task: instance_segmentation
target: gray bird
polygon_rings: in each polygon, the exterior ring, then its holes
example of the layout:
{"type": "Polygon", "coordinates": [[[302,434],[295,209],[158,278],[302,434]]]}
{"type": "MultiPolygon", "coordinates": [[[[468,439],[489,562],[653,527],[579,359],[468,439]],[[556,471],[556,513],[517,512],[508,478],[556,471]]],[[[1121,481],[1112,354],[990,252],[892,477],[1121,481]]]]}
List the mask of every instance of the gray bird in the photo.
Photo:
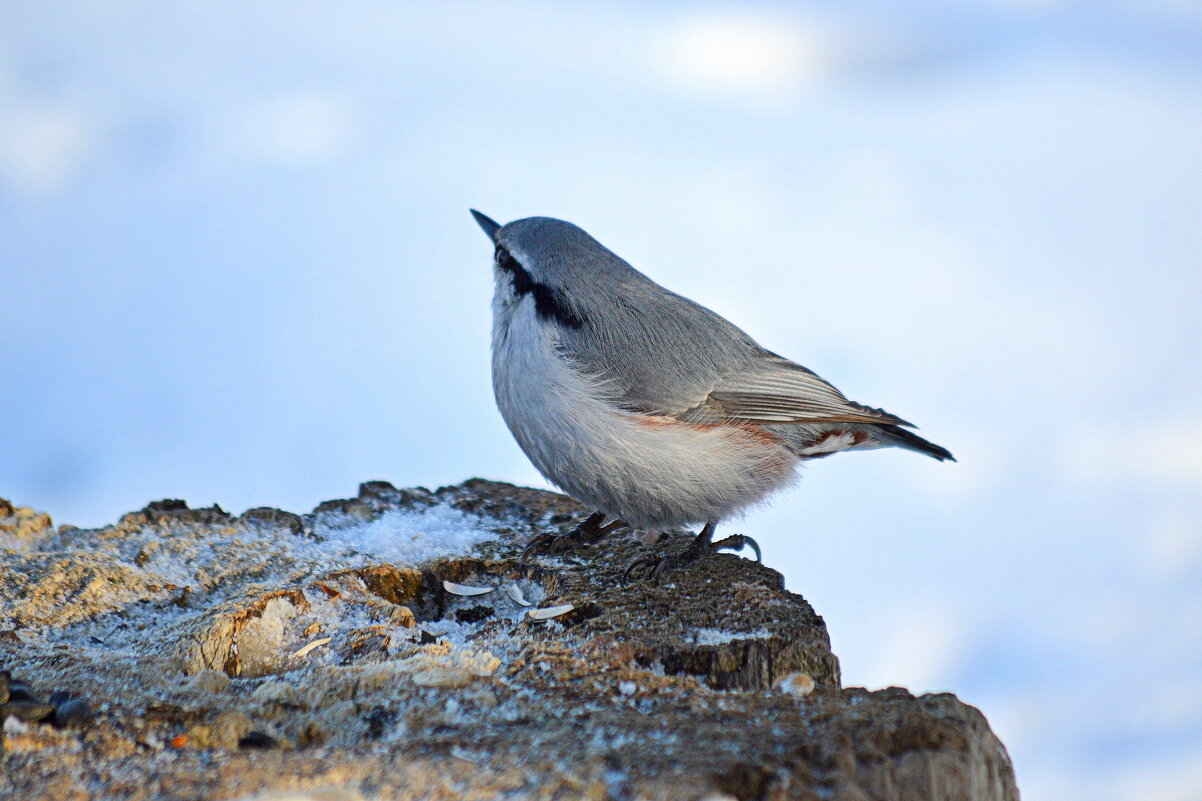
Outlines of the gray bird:
{"type": "Polygon", "coordinates": [[[691,545],[679,555],[639,559],[627,572],[645,568],[654,580],[666,569],[686,565],[719,550],[751,546],[760,558],[759,545],[741,534],[713,541],[716,524],[795,481],[798,464],[842,451],[897,446],[954,462],[951,452],[906,430],[913,425],[882,410],[855,403],[813,372],[766,349],[718,314],[655,283],[571,222],[536,216],[501,225],[473,209],[473,216],[495,246],[491,377],[500,413],[525,454],[547,479],[595,512],[565,536],[536,538],[523,556],[543,547],[556,552],[580,542],[592,542],[619,527],[633,527],[647,545],[664,531],[699,524],[703,526],[691,545]]]}

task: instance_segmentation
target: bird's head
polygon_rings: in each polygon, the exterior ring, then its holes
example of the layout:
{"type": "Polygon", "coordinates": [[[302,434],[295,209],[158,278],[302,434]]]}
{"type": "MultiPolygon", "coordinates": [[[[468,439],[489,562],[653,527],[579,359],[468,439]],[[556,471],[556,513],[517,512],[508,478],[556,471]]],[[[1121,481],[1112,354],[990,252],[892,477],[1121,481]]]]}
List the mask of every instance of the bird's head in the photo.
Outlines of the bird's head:
{"type": "Polygon", "coordinates": [[[616,289],[623,279],[636,274],[630,266],[582,229],[572,223],[548,217],[529,217],[501,225],[480,212],[471,210],[476,221],[493,242],[495,248],[494,267],[500,289],[512,293],[512,300],[519,300],[529,294],[533,295],[543,317],[557,304],[563,307],[563,320],[582,319],[582,308],[587,306],[590,299],[609,287],[616,289]]]}

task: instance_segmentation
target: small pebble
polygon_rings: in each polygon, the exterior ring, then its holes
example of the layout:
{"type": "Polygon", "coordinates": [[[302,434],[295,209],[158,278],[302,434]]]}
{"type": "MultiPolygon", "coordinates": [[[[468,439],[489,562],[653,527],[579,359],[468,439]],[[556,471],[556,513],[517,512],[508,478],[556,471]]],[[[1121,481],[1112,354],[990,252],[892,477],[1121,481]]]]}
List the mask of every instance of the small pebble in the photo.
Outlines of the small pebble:
{"type": "Polygon", "coordinates": [[[224,692],[228,687],[230,683],[230,677],[223,672],[214,670],[203,670],[196,674],[191,681],[191,685],[195,688],[204,692],[215,694],[224,692]]]}
{"type": "Polygon", "coordinates": [[[46,703],[35,696],[30,689],[24,682],[14,679],[10,679],[8,683],[9,701],[24,701],[40,703],[46,703]]]}
{"type": "Polygon", "coordinates": [[[777,682],[777,689],[787,693],[796,697],[805,697],[812,693],[815,688],[815,681],[808,673],[800,672],[795,672],[787,675],[777,682]]]}
{"type": "Polygon", "coordinates": [[[210,724],[198,724],[190,728],[186,734],[186,742],[189,747],[198,748],[235,748],[240,740],[251,731],[252,723],[249,717],[244,713],[236,711],[228,711],[218,715],[210,724]]]}
{"type": "Polygon", "coordinates": [[[0,717],[10,716],[27,723],[39,722],[47,718],[54,713],[55,708],[48,704],[36,701],[18,700],[10,700],[0,705],[0,717]]]}
{"type": "Polygon", "coordinates": [[[479,622],[493,615],[495,610],[492,607],[483,605],[474,606],[457,610],[454,615],[456,621],[465,624],[471,624],[479,622]]]}
{"type": "Polygon", "coordinates": [[[495,694],[486,689],[481,689],[474,694],[471,699],[475,704],[484,709],[492,709],[497,706],[498,700],[495,694]]]}
{"type": "Polygon", "coordinates": [[[82,699],[69,699],[57,706],[54,712],[53,725],[59,728],[82,726],[90,722],[94,714],[88,702],[82,699]]]}
{"type": "Polygon", "coordinates": [[[289,683],[278,680],[269,680],[260,685],[252,694],[252,699],[263,704],[297,704],[297,694],[295,688],[289,683]]]}

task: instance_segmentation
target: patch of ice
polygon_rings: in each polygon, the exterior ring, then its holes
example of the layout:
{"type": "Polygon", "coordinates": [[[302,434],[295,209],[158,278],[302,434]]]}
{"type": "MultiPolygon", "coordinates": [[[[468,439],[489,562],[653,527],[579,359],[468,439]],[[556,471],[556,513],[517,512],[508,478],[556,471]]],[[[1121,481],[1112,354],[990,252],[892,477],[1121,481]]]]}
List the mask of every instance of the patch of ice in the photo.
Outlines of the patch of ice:
{"type": "Polygon", "coordinates": [[[696,631],[694,635],[695,643],[701,645],[719,645],[728,643],[738,640],[767,638],[771,636],[770,632],[763,628],[752,631],[732,632],[709,628],[703,628],[696,631]]]}
{"type": "Polygon", "coordinates": [[[267,602],[258,616],[247,620],[239,639],[240,656],[244,666],[252,676],[271,672],[282,655],[287,624],[296,614],[296,609],[289,600],[281,598],[272,598],[267,602]]]}
{"type": "Polygon", "coordinates": [[[450,506],[435,505],[425,508],[387,511],[369,522],[339,525],[324,517],[315,524],[314,533],[334,555],[367,555],[398,565],[415,565],[441,557],[466,554],[474,547],[496,536],[476,517],[450,506]]]}

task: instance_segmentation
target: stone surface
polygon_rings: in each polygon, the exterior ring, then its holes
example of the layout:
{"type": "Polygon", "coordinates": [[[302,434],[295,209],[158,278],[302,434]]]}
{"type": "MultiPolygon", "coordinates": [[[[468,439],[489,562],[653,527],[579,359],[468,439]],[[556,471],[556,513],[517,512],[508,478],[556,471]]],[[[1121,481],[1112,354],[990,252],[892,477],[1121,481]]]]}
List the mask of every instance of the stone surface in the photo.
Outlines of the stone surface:
{"type": "MultiPolygon", "coordinates": [[[[61,692],[88,703],[91,716],[68,727],[7,720],[0,797],[63,799],[226,799],[258,796],[387,799],[925,799],[1017,800],[1009,758],[980,713],[949,695],[915,697],[904,690],[843,689],[823,620],[770,569],[728,553],[665,577],[662,586],[620,583],[621,570],[644,549],[628,534],[518,570],[517,557],[529,537],[570,527],[585,511],[557,494],[477,480],[434,492],[369,482],[354,499],[328,501],[305,516],[260,507],[235,518],[217,507],[193,510],[179,501],[158,501],[103,530],[53,529],[48,517],[0,501],[0,598],[0,665],[44,697],[61,692]],[[538,623],[503,590],[515,584],[536,608],[572,604],[571,613],[538,623]],[[470,598],[446,593],[442,581],[497,589],[470,598]]],[[[680,533],[655,547],[683,548],[688,536],[680,533]]]]}

